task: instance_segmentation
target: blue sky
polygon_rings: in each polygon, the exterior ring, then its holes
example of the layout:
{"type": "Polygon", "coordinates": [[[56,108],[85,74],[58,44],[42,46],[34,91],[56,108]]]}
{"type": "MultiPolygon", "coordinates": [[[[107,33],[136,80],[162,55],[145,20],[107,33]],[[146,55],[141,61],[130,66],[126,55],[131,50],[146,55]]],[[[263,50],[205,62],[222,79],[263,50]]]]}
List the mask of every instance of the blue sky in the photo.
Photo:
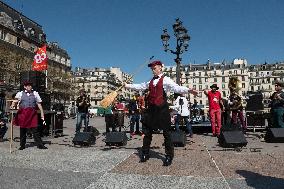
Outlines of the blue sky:
{"type": "MultiPolygon", "coordinates": [[[[47,35],[48,41],[57,41],[62,48],[66,49],[72,60],[73,68],[77,66],[90,68],[95,67],[120,67],[124,72],[132,73],[152,56],[163,61],[165,65],[174,65],[174,55],[163,51],[162,43],[160,37],[163,28],[167,28],[171,36],[169,48],[174,49],[175,42],[172,29],[172,25],[177,17],[183,21],[183,25],[187,28],[191,37],[188,51],[182,55],[182,63],[187,64],[191,62],[204,63],[209,59],[213,62],[220,62],[224,59],[230,61],[236,58],[246,58],[250,64],[272,63],[284,60],[284,1],[280,0],[170,0],[65,0],[3,0],[6,3],[41,25],[47,35]]],[[[149,79],[151,75],[150,69],[145,66],[134,78],[134,82],[141,82],[149,79]]]]}

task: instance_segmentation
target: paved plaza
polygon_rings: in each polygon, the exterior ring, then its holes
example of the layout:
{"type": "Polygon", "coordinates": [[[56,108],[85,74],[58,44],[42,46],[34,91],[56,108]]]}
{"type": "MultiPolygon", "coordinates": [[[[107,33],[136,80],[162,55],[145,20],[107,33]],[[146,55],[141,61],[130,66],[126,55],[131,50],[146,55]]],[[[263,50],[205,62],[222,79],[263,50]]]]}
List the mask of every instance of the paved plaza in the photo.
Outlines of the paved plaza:
{"type": "Polygon", "coordinates": [[[29,139],[27,145],[29,147],[22,151],[18,151],[19,143],[17,138],[19,131],[18,127],[14,129],[14,136],[16,140],[13,147],[14,152],[10,155],[9,140],[0,144],[0,188],[5,189],[58,188],[74,189],[123,188],[169,188],[173,189],[184,188],[214,188],[219,189],[223,188],[230,189],[250,188],[263,189],[277,189],[284,188],[284,145],[280,143],[269,143],[261,142],[261,132],[249,132],[246,136],[249,144],[240,151],[232,149],[222,148],[218,145],[217,138],[213,137],[211,133],[205,133],[195,134],[193,139],[188,140],[185,147],[175,147],[175,157],[172,165],[168,167],[163,167],[162,163],[164,156],[163,138],[162,134],[155,134],[153,137],[150,160],[145,163],[139,163],[139,149],[142,144],[142,136],[136,136],[123,147],[111,147],[105,146],[103,131],[105,131],[103,116],[90,119],[90,124],[96,127],[101,133],[97,138],[96,142],[90,147],[79,147],[72,144],[75,128],[75,119],[64,120],[64,136],[56,138],[47,137],[43,138],[49,150],[40,150],[33,146],[33,140],[29,139]]]}

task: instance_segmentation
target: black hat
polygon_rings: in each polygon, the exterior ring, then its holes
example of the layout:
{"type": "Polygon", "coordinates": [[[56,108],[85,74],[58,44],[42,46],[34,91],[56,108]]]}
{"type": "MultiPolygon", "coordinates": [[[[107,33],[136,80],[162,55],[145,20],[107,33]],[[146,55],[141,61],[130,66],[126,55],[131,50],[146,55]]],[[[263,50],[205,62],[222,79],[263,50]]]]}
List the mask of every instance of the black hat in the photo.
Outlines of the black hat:
{"type": "Polygon", "coordinates": [[[31,85],[33,84],[33,82],[29,80],[25,80],[23,83],[24,86],[31,85]]]}
{"type": "Polygon", "coordinates": [[[162,66],[163,65],[161,61],[157,60],[154,61],[149,64],[148,63],[148,67],[151,67],[157,65],[161,65],[162,66]]]}
{"type": "Polygon", "coordinates": [[[212,89],[212,88],[216,88],[218,91],[219,87],[216,85],[218,84],[213,84],[209,87],[212,89]]]}
{"type": "Polygon", "coordinates": [[[275,85],[279,85],[280,87],[284,87],[284,82],[279,80],[277,80],[276,82],[275,80],[275,85]]]}

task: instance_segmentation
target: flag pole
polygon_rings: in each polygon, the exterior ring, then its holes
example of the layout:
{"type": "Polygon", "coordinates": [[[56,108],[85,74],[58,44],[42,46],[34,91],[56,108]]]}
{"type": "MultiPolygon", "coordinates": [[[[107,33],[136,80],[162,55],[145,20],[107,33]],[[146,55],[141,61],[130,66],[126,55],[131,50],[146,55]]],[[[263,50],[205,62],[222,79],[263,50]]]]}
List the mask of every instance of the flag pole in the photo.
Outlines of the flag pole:
{"type": "Polygon", "coordinates": [[[47,79],[48,73],[46,68],[45,73],[46,77],[45,78],[45,82],[46,86],[45,86],[47,90],[48,82],[47,84],[47,79]]]}

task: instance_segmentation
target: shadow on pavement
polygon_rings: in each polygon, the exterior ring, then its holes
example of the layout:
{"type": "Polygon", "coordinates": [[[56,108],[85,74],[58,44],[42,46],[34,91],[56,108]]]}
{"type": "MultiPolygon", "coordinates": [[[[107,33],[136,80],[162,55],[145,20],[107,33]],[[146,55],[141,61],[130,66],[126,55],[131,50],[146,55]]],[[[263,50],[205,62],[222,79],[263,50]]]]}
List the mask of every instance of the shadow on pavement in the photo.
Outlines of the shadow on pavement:
{"type": "Polygon", "coordinates": [[[245,178],[247,185],[256,189],[277,189],[284,188],[284,180],[283,178],[279,178],[268,176],[261,175],[261,174],[245,170],[236,170],[236,173],[240,175],[245,178]]]}

